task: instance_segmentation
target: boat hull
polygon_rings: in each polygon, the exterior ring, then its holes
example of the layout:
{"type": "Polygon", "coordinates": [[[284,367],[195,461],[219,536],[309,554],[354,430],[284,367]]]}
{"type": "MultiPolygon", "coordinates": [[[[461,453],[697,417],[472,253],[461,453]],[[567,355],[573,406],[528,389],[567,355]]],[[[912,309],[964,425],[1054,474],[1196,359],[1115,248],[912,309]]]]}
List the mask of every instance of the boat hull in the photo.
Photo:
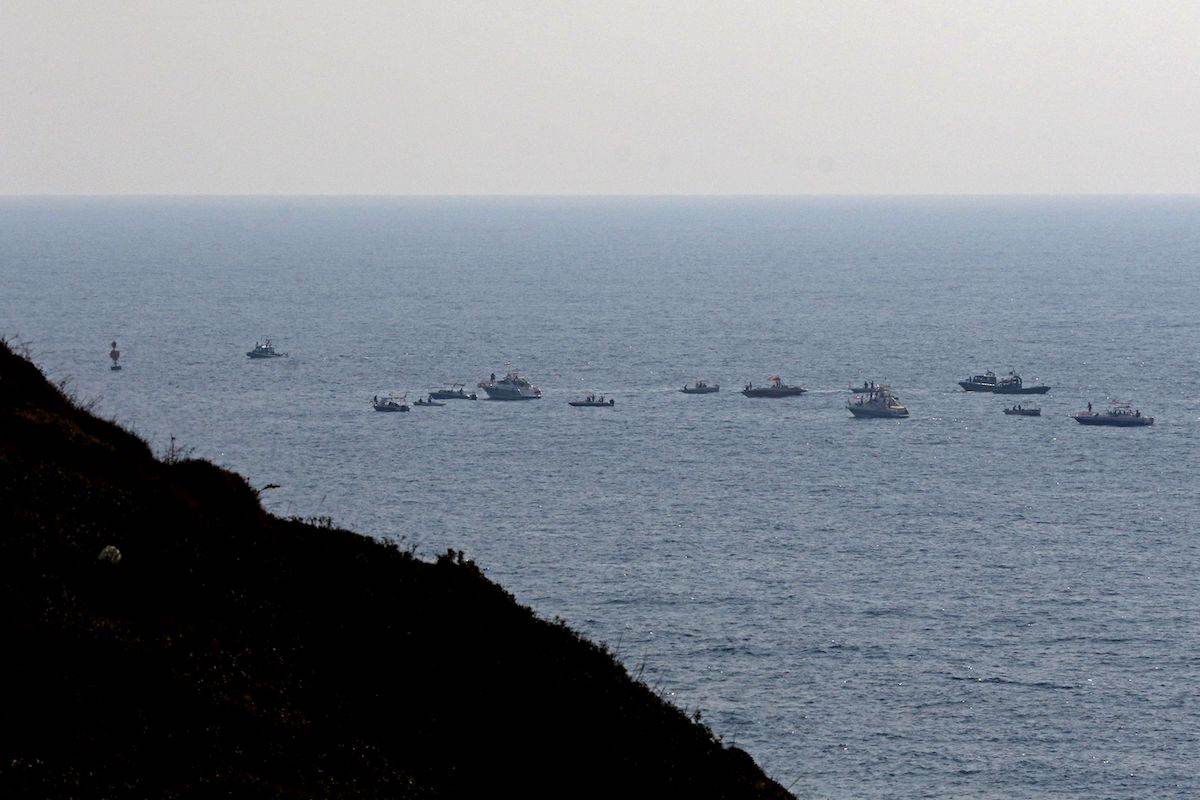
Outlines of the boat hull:
{"type": "Polygon", "coordinates": [[[806,393],[806,389],[799,387],[786,387],[784,388],[758,388],[744,389],[741,393],[745,396],[751,398],[777,398],[799,396],[806,393]]]}
{"type": "Polygon", "coordinates": [[[849,411],[856,419],[863,420],[902,420],[907,419],[908,414],[908,410],[900,411],[891,410],[883,411],[875,409],[853,408],[849,411]]]}
{"type": "Polygon", "coordinates": [[[469,394],[450,391],[436,391],[431,394],[434,400],[450,400],[454,399],[469,400],[477,400],[477,395],[473,393],[469,394]]]}
{"type": "Polygon", "coordinates": [[[1010,386],[998,385],[992,391],[996,394],[1031,395],[1036,394],[1038,395],[1047,393],[1051,387],[1042,385],[1034,386],[1010,386]]]}
{"type": "Polygon", "coordinates": [[[858,406],[848,405],[847,408],[855,418],[903,419],[909,417],[909,411],[905,408],[874,408],[866,406],[858,406]]]}
{"type": "Polygon", "coordinates": [[[615,405],[615,401],[606,401],[602,402],[596,401],[569,401],[568,404],[573,407],[602,407],[607,408],[615,405]]]}
{"type": "Polygon", "coordinates": [[[1004,409],[1003,413],[1007,415],[1018,416],[1041,416],[1041,409],[1033,410],[1022,410],[1004,409]]]}
{"type": "Polygon", "coordinates": [[[707,394],[719,392],[719,386],[708,386],[704,387],[685,387],[680,389],[680,392],[686,394],[707,394]]]}
{"type": "Polygon", "coordinates": [[[1071,416],[1079,423],[1085,425],[1121,427],[1142,427],[1154,425],[1154,417],[1148,417],[1129,415],[1112,415],[1092,413],[1093,414],[1084,413],[1071,416]]]}
{"type": "Polygon", "coordinates": [[[994,392],[996,388],[995,384],[976,383],[969,381],[959,381],[958,383],[965,391],[972,392],[994,392]]]}
{"type": "Polygon", "coordinates": [[[541,399],[540,391],[538,394],[523,394],[518,391],[508,390],[490,389],[484,386],[484,391],[488,395],[486,399],[492,401],[511,401],[534,400],[541,399]]]}

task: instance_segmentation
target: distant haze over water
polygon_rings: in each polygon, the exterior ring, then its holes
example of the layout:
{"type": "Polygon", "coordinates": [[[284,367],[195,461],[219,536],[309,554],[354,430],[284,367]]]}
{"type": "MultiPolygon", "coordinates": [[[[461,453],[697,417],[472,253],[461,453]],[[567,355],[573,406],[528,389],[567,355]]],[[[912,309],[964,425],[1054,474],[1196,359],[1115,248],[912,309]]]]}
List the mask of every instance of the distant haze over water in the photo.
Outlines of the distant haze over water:
{"type": "Polygon", "coordinates": [[[742,748],[802,798],[1197,797],[1200,519],[1200,200],[1193,198],[252,198],[0,199],[0,333],[25,344],[46,372],[163,451],[173,434],[181,447],[245,474],[275,514],[332,517],[336,524],[414,544],[422,554],[462,548],[522,602],[610,644],[632,670],[742,748]],[[371,396],[476,381],[516,364],[545,394],[531,403],[454,402],[401,415],[372,412],[371,396]],[[955,381],[988,368],[1052,385],[1039,418],[1007,418],[1000,410],[1017,399],[961,392],[955,381]],[[887,381],[913,414],[903,421],[853,420],[844,407],[849,383],[887,381]],[[1157,422],[1138,430],[1082,428],[1066,415],[1109,399],[1130,401],[1157,422]],[[800,399],[748,400],[736,390],[774,374],[811,390],[800,399]],[[591,389],[617,399],[613,409],[574,409],[566,403],[591,389]],[[266,336],[290,358],[255,362],[244,354],[266,336]],[[685,396],[676,390],[699,377],[722,386],[717,395],[685,396]],[[108,349],[117,340],[124,370],[110,372],[108,349]]]}

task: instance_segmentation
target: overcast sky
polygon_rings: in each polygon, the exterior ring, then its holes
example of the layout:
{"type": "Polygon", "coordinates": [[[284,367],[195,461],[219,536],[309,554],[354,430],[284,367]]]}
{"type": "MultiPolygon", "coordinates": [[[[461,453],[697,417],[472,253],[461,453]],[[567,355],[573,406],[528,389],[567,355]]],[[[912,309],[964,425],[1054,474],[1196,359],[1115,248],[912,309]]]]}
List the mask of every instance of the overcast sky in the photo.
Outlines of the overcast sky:
{"type": "Polygon", "coordinates": [[[0,193],[345,194],[1200,193],[1200,2],[728,2],[343,2],[66,2],[0,0],[0,193]]]}

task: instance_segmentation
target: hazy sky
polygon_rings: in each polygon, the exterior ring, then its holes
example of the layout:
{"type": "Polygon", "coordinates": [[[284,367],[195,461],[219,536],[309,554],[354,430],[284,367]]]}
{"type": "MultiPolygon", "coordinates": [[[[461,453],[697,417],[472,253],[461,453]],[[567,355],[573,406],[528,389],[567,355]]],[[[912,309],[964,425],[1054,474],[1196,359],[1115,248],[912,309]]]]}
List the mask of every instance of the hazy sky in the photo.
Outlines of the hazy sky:
{"type": "Polygon", "coordinates": [[[211,2],[68,2],[0,0],[0,194],[52,193],[685,194],[744,193],[1200,193],[1200,2],[652,2],[211,2]]]}

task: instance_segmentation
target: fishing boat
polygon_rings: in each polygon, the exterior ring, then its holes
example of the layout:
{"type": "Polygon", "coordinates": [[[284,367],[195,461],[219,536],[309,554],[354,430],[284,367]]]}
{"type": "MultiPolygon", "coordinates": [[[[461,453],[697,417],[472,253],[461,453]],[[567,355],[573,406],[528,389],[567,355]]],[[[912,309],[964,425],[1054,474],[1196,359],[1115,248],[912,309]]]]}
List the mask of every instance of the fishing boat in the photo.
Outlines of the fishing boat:
{"type": "Polygon", "coordinates": [[[1046,385],[1026,385],[1022,380],[1021,376],[1010,370],[1007,376],[999,379],[993,371],[989,370],[982,374],[975,375],[958,382],[965,391],[974,392],[987,392],[999,394],[1044,394],[1049,391],[1051,387],[1046,385]]]}
{"type": "Polygon", "coordinates": [[[465,384],[461,383],[454,383],[448,388],[436,390],[430,393],[430,398],[434,400],[449,400],[454,399],[473,400],[477,400],[477,393],[468,393],[464,391],[465,384]]]}
{"type": "Polygon", "coordinates": [[[719,385],[710,385],[702,380],[697,380],[691,385],[686,385],[680,389],[680,392],[687,394],[706,394],[719,392],[719,385]]]}
{"type": "Polygon", "coordinates": [[[112,361],[110,368],[111,371],[118,371],[122,370],[122,366],[118,363],[120,356],[120,352],[117,348],[117,343],[115,340],[111,342],[111,349],[109,354],[112,361]]]}
{"type": "Polygon", "coordinates": [[[749,382],[742,391],[743,396],[754,398],[773,398],[797,396],[804,394],[807,390],[800,386],[786,385],[778,374],[768,377],[768,382],[766,386],[755,387],[749,382]]]}
{"type": "Polygon", "coordinates": [[[418,398],[413,404],[414,406],[427,407],[441,407],[445,406],[445,402],[439,402],[435,401],[432,394],[431,394],[425,399],[418,398]]]}
{"type": "Polygon", "coordinates": [[[1010,408],[1004,408],[1003,413],[1007,415],[1024,416],[1041,416],[1041,411],[1040,407],[1025,407],[1022,405],[1016,405],[1010,408]]]}
{"type": "Polygon", "coordinates": [[[269,338],[262,342],[256,342],[254,349],[245,353],[249,358],[256,359],[267,359],[272,358],[287,357],[288,353],[281,353],[276,351],[272,342],[269,338]]]}
{"type": "Polygon", "coordinates": [[[1128,403],[1112,403],[1110,408],[1104,412],[1094,412],[1089,402],[1087,410],[1078,412],[1071,417],[1081,424],[1123,427],[1140,427],[1153,425],[1154,417],[1143,416],[1139,410],[1135,409],[1128,403]]]}
{"type": "Polygon", "coordinates": [[[405,401],[405,395],[396,396],[392,393],[385,397],[374,397],[372,405],[375,411],[382,412],[408,412],[411,408],[405,401]]]}
{"type": "Polygon", "coordinates": [[[510,369],[504,377],[498,380],[495,373],[491,373],[490,379],[479,382],[478,387],[483,389],[489,400],[511,401],[540,399],[542,394],[540,389],[514,369],[510,369]]]}
{"type": "Polygon", "coordinates": [[[615,405],[615,400],[611,398],[606,400],[603,394],[597,396],[595,393],[588,393],[585,397],[579,400],[568,401],[569,405],[575,407],[611,407],[615,405]]]}
{"type": "Polygon", "coordinates": [[[851,385],[848,388],[851,393],[867,395],[875,391],[880,388],[880,384],[878,384],[873,381],[869,382],[865,381],[859,388],[851,385]]]}
{"type": "Polygon", "coordinates": [[[998,380],[996,375],[993,371],[989,370],[984,373],[972,376],[957,383],[966,391],[971,392],[994,392],[998,380]]]}
{"type": "Polygon", "coordinates": [[[1020,375],[1010,370],[1009,375],[997,381],[992,391],[996,394],[1044,394],[1049,391],[1051,387],[1046,385],[1025,385],[1020,375]]]}
{"type": "Polygon", "coordinates": [[[889,386],[875,384],[875,390],[865,394],[857,394],[847,402],[846,407],[855,418],[905,418],[909,417],[909,411],[892,393],[889,386]]]}

